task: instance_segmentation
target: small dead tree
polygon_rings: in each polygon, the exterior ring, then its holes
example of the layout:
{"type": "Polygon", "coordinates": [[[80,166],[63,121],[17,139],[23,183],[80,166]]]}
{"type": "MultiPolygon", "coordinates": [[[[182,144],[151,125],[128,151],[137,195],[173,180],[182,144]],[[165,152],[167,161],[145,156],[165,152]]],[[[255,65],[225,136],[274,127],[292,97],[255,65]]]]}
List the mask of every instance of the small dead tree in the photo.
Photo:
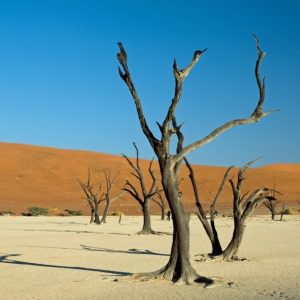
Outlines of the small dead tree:
{"type": "Polygon", "coordinates": [[[101,219],[101,223],[106,223],[106,219],[109,213],[110,208],[113,202],[121,197],[124,192],[123,191],[112,197],[112,189],[115,183],[116,183],[117,177],[118,176],[120,172],[118,172],[113,175],[111,171],[104,171],[105,185],[105,190],[102,197],[101,201],[105,201],[105,206],[102,218],[101,219]]]}
{"type": "Polygon", "coordinates": [[[155,203],[160,207],[161,211],[161,220],[165,220],[165,213],[167,205],[167,201],[163,192],[163,190],[158,190],[157,195],[157,197],[152,199],[153,202],[155,203]]]}
{"type": "Polygon", "coordinates": [[[175,119],[175,110],[180,100],[184,81],[195,66],[206,49],[195,51],[190,64],[183,69],[179,69],[175,60],[173,66],[173,72],[175,80],[175,90],[174,95],[165,117],[162,123],[157,123],[159,127],[161,135],[158,139],[150,129],[146,120],[140,99],[134,85],[127,63],[127,54],[121,43],[118,44],[120,50],[117,57],[120,64],[119,71],[120,76],[127,86],[133,99],[141,128],[157,156],[161,175],[161,182],[172,214],[173,230],[173,239],[170,258],[167,264],[159,270],[151,273],[137,275],[136,278],[151,279],[158,279],[162,278],[174,282],[182,282],[186,284],[190,284],[196,282],[203,282],[207,284],[214,282],[210,279],[204,278],[198,275],[196,271],[192,266],[190,260],[189,214],[184,209],[178,189],[178,177],[183,160],[190,152],[210,142],[223,133],[234,127],[257,122],[272,112],[264,112],[262,107],[265,99],[265,79],[261,80],[259,70],[260,64],[265,55],[261,50],[257,37],[255,35],[256,47],[258,55],[255,67],[255,75],[259,91],[259,99],[253,111],[250,116],[245,118],[232,120],[218,127],[203,138],[183,147],[183,139],[178,139],[175,153],[171,153],[170,147],[172,137],[178,130],[178,126],[174,123],[175,119]]]}
{"type": "Polygon", "coordinates": [[[285,210],[285,201],[282,206],[282,208],[280,214],[280,221],[283,221],[283,217],[285,210]]]}
{"type": "Polygon", "coordinates": [[[242,183],[245,179],[244,175],[246,171],[256,160],[250,161],[238,171],[237,182],[235,183],[233,179],[229,179],[233,195],[233,206],[234,228],[232,237],[227,247],[223,251],[222,249],[215,223],[215,216],[218,214],[215,208],[218,200],[222,192],[230,171],[234,167],[229,167],[225,173],[217,193],[210,207],[210,222],[209,222],[201,204],[196,183],[193,168],[185,158],[186,164],[189,170],[189,174],[195,195],[196,205],[198,209],[197,215],[203,226],[210,240],[212,247],[211,257],[219,257],[225,260],[238,259],[238,251],[241,244],[246,226],[246,220],[249,215],[251,215],[254,209],[266,201],[276,201],[275,195],[276,191],[265,187],[257,189],[248,196],[248,192],[243,194],[242,193],[242,183]]]}
{"type": "Polygon", "coordinates": [[[90,223],[94,223],[98,225],[101,223],[99,213],[99,206],[101,201],[101,197],[99,197],[99,193],[101,190],[101,184],[99,187],[98,191],[94,192],[94,186],[91,182],[90,169],[88,169],[88,176],[87,181],[88,182],[84,183],[78,179],[76,180],[79,182],[80,186],[83,191],[85,195],[85,199],[87,202],[90,208],[91,214],[90,223]]]}
{"type": "MultiPolygon", "coordinates": [[[[272,221],[276,219],[275,218],[276,214],[277,214],[276,209],[277,204],[281,203],[278,201],[274,201],[271,199],[266,199],[263,203],[266,208],[270,211],[271,215],[271,219],[272,221]]],[[[273,192],[273,196],[275,199],[275,192],[273,192]]],[[[273,189],[275,190],[275,183],[273,189]]]]}
{"type": "Polygon", "coordinates": [[[156,232],[152,230],[151,224],[150,209],[150,202],[155,194],[157,193],[156,183],[156,179],[152,170],[153,160],[150,162],[148,171],[151,177],[152,181],[151,185],[149,189],[147,189],[145,182],[144,176],[140,166],[139,159],[139,153],[137,145],[134,142],[133,145],[136,151],[136,162],[133,164],[132,160],[123,154],[123,156],[133,170],[132,175],[137,179],[140,186],[140,193],[131,182],[127,180],[125,186],[123,190],[130,194],[140,205],[142,209],[143,215],[143,226],[142,230],[137,233],[139,234],[155,234],[156,232]]]}

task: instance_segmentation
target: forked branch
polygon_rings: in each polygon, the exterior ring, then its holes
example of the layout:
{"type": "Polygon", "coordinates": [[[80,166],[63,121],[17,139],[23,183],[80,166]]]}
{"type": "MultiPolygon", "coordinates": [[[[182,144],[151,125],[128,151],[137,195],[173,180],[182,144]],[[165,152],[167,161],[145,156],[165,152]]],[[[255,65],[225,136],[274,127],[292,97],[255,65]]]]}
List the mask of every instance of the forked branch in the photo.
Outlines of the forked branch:
{"type": "Polygon", "coordinates": [[[141,102],[133,84],[127,63],[127,55],[125,50],[121,42],[118,43],[118,44],[120,51],[117,55],[117,58],[123,68],[123,72],[119,66],[118,69],[120,76],[126,84],[128,87],[133,98],[136,108],[141,126],[144,133],[153,147],[157,145],[159,142],[155,137],[148,126],[144,114],[141,102]]]}
{"type": "Polygon", "coordinates": [[[250,116],[246,118],[232,120],[218,127],[205,137],[183,148],[181,152],[177,154],[173,157],[175,163],[181,160],[190,152],[195,149],[203,146],[213,140],[221,134],[234,127],[241,125],[257,122],[262,118],[266,116],[275,111],[276,110],[263,112],[263,105],[265,98],[265,81],[261,82],[260,75],[260,64],[265,54],[261,51],[258,38],[255,35],[256,45],[258,55],[255,68],[255,75],[259,91],[260,96],[257,104],[254,110],[250,116]]]}

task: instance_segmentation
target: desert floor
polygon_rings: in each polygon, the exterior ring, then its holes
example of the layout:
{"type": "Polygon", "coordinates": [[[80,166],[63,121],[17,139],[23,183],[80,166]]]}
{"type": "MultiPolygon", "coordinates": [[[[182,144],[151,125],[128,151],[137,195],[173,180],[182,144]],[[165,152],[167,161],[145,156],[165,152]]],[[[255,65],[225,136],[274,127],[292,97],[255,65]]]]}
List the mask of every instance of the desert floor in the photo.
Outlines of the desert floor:
{"type": "MultiPolygon", "coordinates": [[[[135,233],[141,229],[142,217],[123,216],[122,224],[118,224],[118,217],[109,217],[108,223],[100,226],[90,225],[88,217],[0,217],[0,299],[8,300],[13,299],[74,299],[78,300],[109,299],[276,299],[300,299],[300,216],[285,216],[282,222],[269,220],[269,216],[256,216],[249,219],[240,252],[240,257],[246,257],[247,261],[223,262],[213,261],[197,262],[198,255],[209,252],[209,243],[199,222],[194,216],[191,220],[191,261],[199,273],[204,276],[220,278],[213,288],[205,288],[201,285],[176,285],[163,281],[142,282],[129,279],[123,276],[130,273],[153,271],[161,267],[167,262],[172,238],[169,234],[162,235],[140,236],[135,233]]],[[[219,217],[216,221],[223,244],[231,237],[232,219],[219,217]]],[[[156,215],[153,219],[153,229],[169,233],[173,232],[171,222],[160,220],[156,215]]]]}

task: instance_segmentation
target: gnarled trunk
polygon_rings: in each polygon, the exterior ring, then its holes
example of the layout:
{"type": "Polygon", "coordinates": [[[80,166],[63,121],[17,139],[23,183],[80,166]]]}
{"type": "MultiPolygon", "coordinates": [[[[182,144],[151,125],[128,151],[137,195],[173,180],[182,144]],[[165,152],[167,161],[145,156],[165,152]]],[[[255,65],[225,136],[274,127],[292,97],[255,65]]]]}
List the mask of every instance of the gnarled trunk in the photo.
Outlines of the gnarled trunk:
{"type": "Polygon", "coordinates": [[[182,282],[188,284],[196,281],[200,277],[192,266],[190,260],[190,238],[189,223],[190,217],[186,212],[179,197],[177,177],[175,173],[169,165],[160,171],[162,171],[162,183],[165,193],[168,202],[172,213],[173,229],[173,237],[172,248],[169,262],[163,270],[162,277],[173,281],[174,282],[182,282]]]}
{"type": "Polygon", "coordinates": [[[137,234],[150,234],[154,233],[154,232],[151,227],[150,207],[150,200],[148,197],[143,204],[142,210],[143,212],[143,226],[142,230],[137,234]]]}
{"type": "Polygon", "coordinates": [[[97,201],[95,203],[94,219],[94,223],[98,225],[102,223],[100,221],[99,210],[99,205],[97,201]]]}
{"type": "Polygon", "coordinates": [[[239,247],[240,247],[243,237],[246,226],[244,221],[238,220],[236,220],[235,223],[233,234],[232,238],[226,249],[224,250],[223,255],[223,259],[225,260],[229,260],[236,259],[238,256],[239,247]]]}

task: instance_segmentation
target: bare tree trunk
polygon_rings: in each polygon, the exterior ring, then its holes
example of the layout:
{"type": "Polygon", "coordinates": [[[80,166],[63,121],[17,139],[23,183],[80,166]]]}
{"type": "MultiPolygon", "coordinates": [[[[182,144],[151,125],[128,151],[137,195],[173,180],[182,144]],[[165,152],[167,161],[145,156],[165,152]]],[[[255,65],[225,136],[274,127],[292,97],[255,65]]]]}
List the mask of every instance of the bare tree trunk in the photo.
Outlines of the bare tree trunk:
{"type": "Polygon", "coordinates": [[[219,239],[217,231],[214,224],[214,221],[211,221],[211,226],[209,223],[205,215],[205,217],[198,212],[197,215],[199,219],[202,224],[205,231],[211,243],[212,249],[210,256],[217,256],[223,253],[221,245],[219,239]]]}
{"type": "Polygon", "coordinates": [[[271,213],[271,218],[273,222],[275,220],[275,216],[276,214],[273,210],[271,213]]]}
{"type": "Polygon", "coordinates": [[[173,227],[173,236],[174,234],[172,249],[169,263],[165,272],[174,281],[187,283],[185,284],[190,284],[198,279],[199,275],[195,271],[190,262],[190,237],[189,224],[190,216],[186,213],[179,196],[177,178],[176,174],[169,170],[172,168],[169,165],[162,170],[162,184],[172,213],[173,227]]]}
{"type": "Polygon", "coordinates": [[[95,203],[94,219],[94,223],[98,225],[102,224],[101,223],[99,213],[99,205],[97,201],[95,203]]]}
{"type": "Polygon", "coordinates": [[[172,168],[166,167],[162,173],[162,184],[172,213],[173,229],[173,237],[170,257],[168,263],[164,267],[157,271],[149,273],[139,274],[134,277],[139,278],[143,278],[149,280],[152,278],[160,278],[179,283],[191,284],[198,281],[207,284],[212,284],[214,280],[199,276],[191,264],[190,259],[190,236],[189,225],[190,215],[186,213],[179,196],[178,189],[177,178],[176,174],[169,170],[172,168]]]}
{"type": "Polygon", "coordinates": [[[285,209],[285,203],[283,203],[283,204],[280,216],[280,221],[284,220],[283,219],[283,217],[285,209]]]}
{"type": "Polygon", "coordinates": [[[165,220],[165,207],[161,207],[161,220],[165,220]]]}
{"type": "Polygon", "coordinates": [[[142,230],[137,234],[149,234],[156,233],[152,230],[151,225],[150,208],[150,199],[146,199],[144,203],[142,208],[143,214],[143,226],[142,230]]]}
{"type": "Polygon", "coordinates": [[[238,259],[238,254],[239,248],[241,244],[246,226],[244,223],[244,221],[242,221],[237,217],[236,216],[234,223],[234,228],[233,235],[231,240],[226,248],[223,253],[223,259],[226,260],[238,259]]]}
{"type": "Polygon", "coordinates": [[[93,208],[91,208],[91,213],[90,211],[91,216],[90,219],[90,223],[94,223],[95,219],[95,213],[93,208]]]}
{"type": "Polygon", "coordinates": [[[106,223],[106,219],[108,215],[110,209],[111,203],[110,199],[107,199],[106,205],[104,210],[103,215],[101,219],[101,223],[105,223],[104,224],[106,223]]]}

